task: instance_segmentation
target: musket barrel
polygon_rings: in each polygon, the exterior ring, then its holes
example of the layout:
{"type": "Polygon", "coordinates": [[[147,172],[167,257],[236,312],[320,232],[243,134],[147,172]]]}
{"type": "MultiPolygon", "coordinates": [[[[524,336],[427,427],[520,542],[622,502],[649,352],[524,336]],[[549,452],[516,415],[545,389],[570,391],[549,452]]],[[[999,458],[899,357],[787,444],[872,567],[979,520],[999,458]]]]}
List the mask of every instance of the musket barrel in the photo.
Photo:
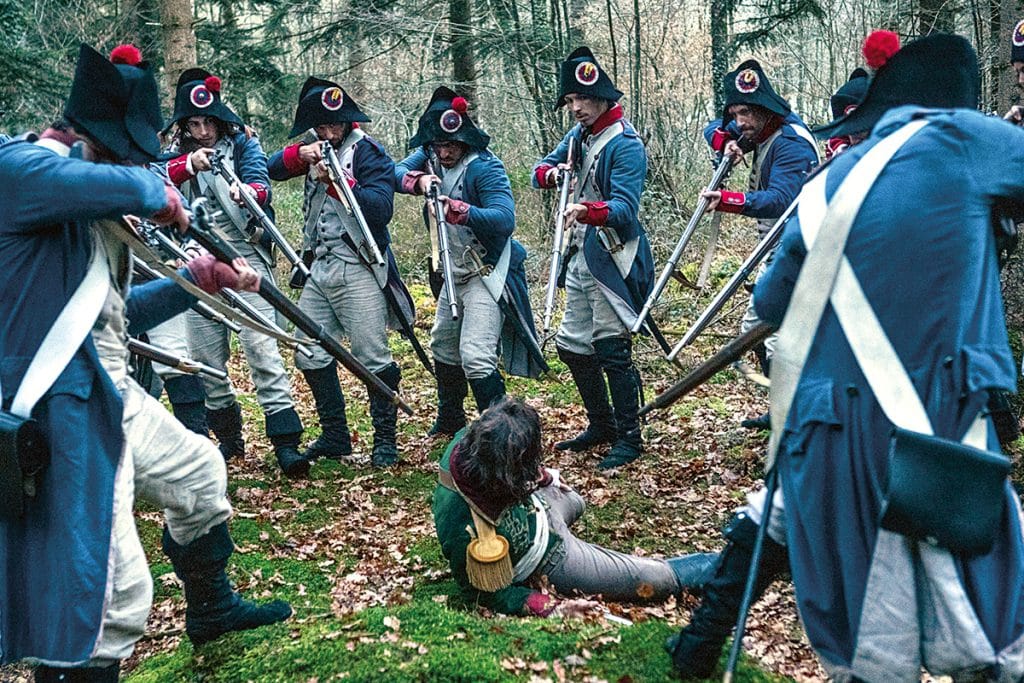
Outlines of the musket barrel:
{"type": "Polygon", "coordinates": [[[683,338],[677,343],[668,356],[668,360],[674,361],[680,352],[694,340],[707,326],[714,317],[754,271],[764,258],[774,249],[789,218],[798,205],[795,199],[761,240],[737,271],[687,331],[683,338]]]}
{"type": "Polygon", "coordinates": [[[545,298],[545,306],[543,320],[543,336],[547,337],[550,332],[559,275],[562,267],[562,261],[564,253],[565,231],[565,219],[564,212],[568,202],[569,187],[571,182],[571,176],[569,172],[565,171],[561,180],[560,194],[556,217],[550,266],[545,298]]]}
{"type": "Polygon", "coordinates": [[[449,303],[452,320],[458,320],[460,316],[459,308],[454,287],[453,276],[454,269],[451,260],[451,249],[448,237],[447,224],[444,218],[444,207],[440,197],[440,185],[435,182],[428,191],[428,199],[432,202],[438,238],[444,286],[449,303]]]}
{"type": "Polygon", "coordinates": [[[227,372],[188,358],[180,358],[160,348],[134,338],[128,338],[127,347],[129,351],[150,360],[182,371],[191,374],[204,374],[222,380],[227,380],[227,372]]]}
{"type": "MultiPolygon", "coordinates": [[[[706,212],[710,202],[702,193],[686,227],[676,246],[662,271],[651,293],[644,304],[631,330],[634,334],[639,332],[651,310],[670,280],[682,255],[698,226],[701,219],[706,212]]],[[[725,156],[719,163],[713,176],[705,191],[709,192],[717,190],[721,186],[731,167],[733,160],[731,156],[725,156]]]]}
{"type": "Polygon", "coordinates": [[[714,355],[640,409],[639,415],[643,416],[655,410],[665,408],[676,402],[736,360],[775,331],[775,326],[761,322],[729,343],[714,355]]]}
{"type": "Polygon", "coordinates": [[[387,265],[385,261],[351,188],[344,177],[338,157],[330,142],[324,141],[321,148],[323,157],[327,164],[331,178],[331,182],[340,199],[357,223],[363,236],[363,241],[369,251],[375,265],[379,267],[387,265]]]}

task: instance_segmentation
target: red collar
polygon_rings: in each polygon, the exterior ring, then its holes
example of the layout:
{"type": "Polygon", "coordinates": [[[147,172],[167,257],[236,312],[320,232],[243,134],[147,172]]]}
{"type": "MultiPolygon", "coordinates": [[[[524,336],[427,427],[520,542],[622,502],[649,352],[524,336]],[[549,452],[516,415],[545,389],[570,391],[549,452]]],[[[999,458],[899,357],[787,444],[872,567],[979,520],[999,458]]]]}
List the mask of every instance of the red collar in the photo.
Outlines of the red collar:
{"type": "Polygon", "coordinates": [[[772,135],[784,125],[784,121],[782,117],[773,114],[767,122],[762,130],[760,135],[756,142],[759,145],[763,143],[772,135]]]}
{"type": "Polygon", "coordinates": [[[617,122],[623,118],[623,112],[620,104],[616,103],[613,106],[599,117],[590,128],[590,134],[595,135],[599,134],[606,128],[613,123],[617,122]]]}

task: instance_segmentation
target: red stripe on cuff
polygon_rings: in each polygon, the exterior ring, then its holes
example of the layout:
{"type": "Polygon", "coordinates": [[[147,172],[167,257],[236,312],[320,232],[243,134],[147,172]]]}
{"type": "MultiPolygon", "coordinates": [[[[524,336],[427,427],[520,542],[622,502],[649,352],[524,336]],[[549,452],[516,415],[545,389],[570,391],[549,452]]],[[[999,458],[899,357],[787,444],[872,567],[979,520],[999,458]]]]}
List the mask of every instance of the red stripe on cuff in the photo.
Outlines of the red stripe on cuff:
{"type": "Polygon", "coordinates": [[[167,169],[169,179],[174,185],[179,186],[194,177],[188,172],[187,165],[188,154],[184,154],[168,162],[167,169]]]}
{"type": "Polygon", "coordinates": [[[282,160],[286,169],[289,173],[297,175],[307,172],[308,168],[308,164],[300,158],[299,153],[300,144],[294,144],[284,148],[282,156],[282,160]]]}

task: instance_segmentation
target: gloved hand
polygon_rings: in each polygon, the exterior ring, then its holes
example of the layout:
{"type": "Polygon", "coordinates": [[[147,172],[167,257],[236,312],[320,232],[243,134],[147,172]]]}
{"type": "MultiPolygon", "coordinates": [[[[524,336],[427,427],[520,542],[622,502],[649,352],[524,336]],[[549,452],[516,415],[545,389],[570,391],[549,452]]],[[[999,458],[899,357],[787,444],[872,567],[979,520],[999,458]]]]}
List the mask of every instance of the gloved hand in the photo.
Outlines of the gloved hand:
{"type": "Polygon", "coordinates": [[[235,259],[231,265],[220,262],[211,254],[205,254],[189,261],[185,265],[197,286],[207,293],[214,294],[225,288],[229,288],[244,291],[258,291],[260,282],[260,275],[252,269],[244,258],[235,259]]]}

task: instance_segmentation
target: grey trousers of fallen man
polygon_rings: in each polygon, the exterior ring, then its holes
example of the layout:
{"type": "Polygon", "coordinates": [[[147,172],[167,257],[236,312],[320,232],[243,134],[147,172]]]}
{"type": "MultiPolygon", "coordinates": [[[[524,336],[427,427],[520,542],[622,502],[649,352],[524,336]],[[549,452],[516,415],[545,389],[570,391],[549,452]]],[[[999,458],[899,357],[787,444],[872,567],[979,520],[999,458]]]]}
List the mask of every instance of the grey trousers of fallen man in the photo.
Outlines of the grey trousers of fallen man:
{"type": "Polygon", "coordinates": [[[565,490],[556,485],[541,487],[537,492],[547,505],[551,532],[563,539],[562,548],[538,568],[534,575],[545,575],[558,592],[567,595],[575,591],[590,595],[600,594],[605,599],[616,601],[659,601],[679,593],[681,588],[674,572],[664,560],[629,555],[580,540],[573,535],[569,528],[583,513],[586,504],[583,498],[573,490],[565,490]]]}

